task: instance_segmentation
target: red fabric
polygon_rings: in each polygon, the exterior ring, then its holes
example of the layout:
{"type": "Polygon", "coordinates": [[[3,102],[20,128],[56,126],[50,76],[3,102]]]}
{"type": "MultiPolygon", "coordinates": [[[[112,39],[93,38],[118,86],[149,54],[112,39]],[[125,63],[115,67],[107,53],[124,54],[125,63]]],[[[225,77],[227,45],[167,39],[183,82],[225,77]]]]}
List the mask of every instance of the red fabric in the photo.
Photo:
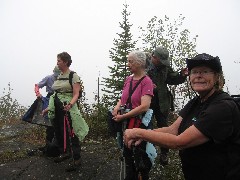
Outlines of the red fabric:
{"type": "Polygon", "coordinates": [[[141,119],[139,119],[132,117],[134,118],[130,118],[129,122],[128,129],[139,128],[141,124],[141,119]]]}
{"type": "Polygon", "coordinates": [[[70,130],[69,135],[71,138],[74,137],[74,133],[73,129],[71,129],[67,115],[65,115],[64,118],[64,152],[66,152],[66,145],[67,147],[66,138],[66,124],[68,127],[71,131],[70,130]]]}
{"type": "Polygon", "coordinates": [[[67,118],[65,114],[64,119],[64,153],[66,150],[66,124],[67,118]]]}
{"type": "Polygon", "coordinates": [[[39,88],[37,84],[35,84],[35,89],[34,89],[37,97],[38,95],[39,97],[40,91],[39,93],[39,88]]]}

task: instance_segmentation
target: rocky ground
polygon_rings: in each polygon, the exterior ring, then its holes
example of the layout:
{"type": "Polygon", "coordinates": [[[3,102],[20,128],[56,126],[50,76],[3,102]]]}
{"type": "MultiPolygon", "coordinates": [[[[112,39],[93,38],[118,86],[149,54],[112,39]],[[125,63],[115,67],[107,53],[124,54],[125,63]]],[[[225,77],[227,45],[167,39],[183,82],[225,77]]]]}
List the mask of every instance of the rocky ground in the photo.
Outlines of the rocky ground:
{"type": "MultiPolygon", "coordinates": [[[[121,167],[119,158],[121,154],[115,142],[114,138],[86,138],[86,141],[82,143],[82,166],[75,172],[65,172],[65,167],[71,160],[67,160],[58,164],[53,162],[53,159],[42,155],[40,151],[33,151],[29,156],[29,152],[38,148],[41,144],[31,142],[24,137],[25,141],[20,138],[23,132],[31,132],[28,130],[37,126],[21,122],[10,126],[2,126],[0,134],[0,180],[26,180],[39,179],[43,180],[52,179],[63,179],[68,180],[72,179],[77,180],[77,179],[86,180],[114,180],[119,179],[120,169],[121,167]]],[[[151,179],[171,179],[164,177],[159,177],[163,168],[155,165],[151,172],[151,179]]],[[[176,177],[172,179],[180,179],[176,177]]],[[[31,136],[31,133],[28,134],[31,136]]]]}
{"type": "Polygon", "coordinates": [[[119,164],[116,158],[111,156],[116,155],[116,149],[107,149],[113,153],[103,153],[107,150],[97,142],[90,142],[85,144],[84,143],[82,154],[82,166],[75,172],[65,172],[65,168],[71,160],[67,160],[58,164],[54,163],[52,158],[48,158],[43,156],[39,153],[35,153],[33,156],[29,156],[16,161],[9,162],[5,164],[1,164],[0,171],[0,176],[2,180],[15,179],[17,180],[22,179],[26,180],[29,179],[42,179],[40,180],[49,179],[81,179],[85,180],[96,179],[102,180],[109,179],[109,180],[118,179],[119,173],[119,164]]]}

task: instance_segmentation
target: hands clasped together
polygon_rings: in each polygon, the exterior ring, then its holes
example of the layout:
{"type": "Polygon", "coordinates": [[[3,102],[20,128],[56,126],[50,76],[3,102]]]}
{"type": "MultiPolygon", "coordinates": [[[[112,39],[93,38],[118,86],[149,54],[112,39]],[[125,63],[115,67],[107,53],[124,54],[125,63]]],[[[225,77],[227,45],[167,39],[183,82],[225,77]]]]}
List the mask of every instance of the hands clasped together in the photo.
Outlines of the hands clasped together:
{"type": "Polygon", "coordinates": [[[117,122],[119,122],[123,120],[124,119],[124,115],[119,114],[117,109],[114,109],[112,113],[113,117],[112,119],[117,122]]]}

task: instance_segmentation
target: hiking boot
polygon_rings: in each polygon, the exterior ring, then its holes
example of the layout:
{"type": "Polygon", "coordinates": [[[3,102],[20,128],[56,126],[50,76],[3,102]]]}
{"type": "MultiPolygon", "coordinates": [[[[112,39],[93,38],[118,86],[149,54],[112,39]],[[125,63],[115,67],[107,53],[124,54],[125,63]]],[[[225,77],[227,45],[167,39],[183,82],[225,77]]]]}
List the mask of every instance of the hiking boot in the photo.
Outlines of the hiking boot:
{"type": "Polygon", "coordinates": [[[55,158],[54,161],[55,163],[59,163],[70,158],[71,156],[69,154],[65,153],[66,154],[63,154],[55,158]]]}
{"type": "Polygon", "coordinates": [[[81,159],[77,159],[79,160],[75,160],[74,164],[72,163],[67,166],[65,170],[67,172],[76,171],[81,165],[81,159]]]}
{"type": "Polygon", "coordinates": [[[160,156],[160,164],[163,166],[168,165],[168,158],[167,154],[161,153],[160,156]]]}

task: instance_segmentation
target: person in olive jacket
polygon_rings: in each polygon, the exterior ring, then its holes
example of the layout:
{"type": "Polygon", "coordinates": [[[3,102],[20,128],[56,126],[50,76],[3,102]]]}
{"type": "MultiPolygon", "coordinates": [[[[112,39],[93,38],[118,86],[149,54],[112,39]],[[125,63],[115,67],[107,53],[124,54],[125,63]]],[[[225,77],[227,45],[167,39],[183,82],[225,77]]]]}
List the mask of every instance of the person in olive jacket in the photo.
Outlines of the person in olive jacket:
{"type": "MultiPolygon", "coordinates": [[[[170,65],[169,56],[169,52],[166,48],[162,47],[156,47],[154,51],[152,52],[151,57],[151,62],[150,60],[149,65],[148,71],[147,73],[152,80],[154,84],[154,97],[152,98],[151,107],[153,110],[154,116],[157,122],[157,125],[159,128],[168,126],[167,123],[168,114],[169,114],[171,107],[173,107],[173,101],[171,92],[169,90],[167,85],[177,85],[185,82],[186,78],[188,74],[187,68],[182,68],[180,72],[178,72],[174,71],[170,65]]],[[[166,165],[168,164],[168,160],[167,155],[169,150],[165,148],[161,148],[160,161],[161,165],[166,165]]]]}

